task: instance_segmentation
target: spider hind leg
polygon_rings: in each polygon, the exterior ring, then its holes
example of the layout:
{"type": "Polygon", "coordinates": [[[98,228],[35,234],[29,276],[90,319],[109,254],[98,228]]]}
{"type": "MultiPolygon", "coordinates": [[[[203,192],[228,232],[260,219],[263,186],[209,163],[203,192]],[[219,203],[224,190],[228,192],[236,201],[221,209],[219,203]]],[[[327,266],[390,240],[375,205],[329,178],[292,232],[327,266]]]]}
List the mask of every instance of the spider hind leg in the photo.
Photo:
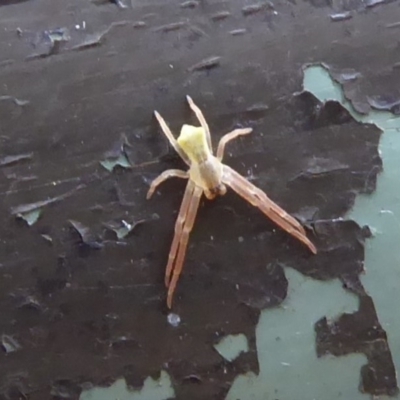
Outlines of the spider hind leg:
{"type": "Polygon", "coordinates": [[[201,197],[203,192],[201,188],[195,187],[186,210],[186,216],[182,231],[179,236],[179,244],[177,249],[177,253],[172,270],[166,271],[166,283],[167,281],[167,272],[168,274],[168,285],[167,304],[168,308],[172,308],[172,302],[174,293],[180,276],[182,271],[190,233],[194,225],[201,197]]]}
{"type": "Polygon", "coordinates": [[[316,255],[317,251],[315,246],[307,237],[304,229],[299,222],[271,200],[269,199],[267,195],[231,168],[225,165],[224,164],[223,182],[225,183],[244,199],[261,211],[276,224],[292,236],[294,237],[307,246],[312,253],[316,255]]]}

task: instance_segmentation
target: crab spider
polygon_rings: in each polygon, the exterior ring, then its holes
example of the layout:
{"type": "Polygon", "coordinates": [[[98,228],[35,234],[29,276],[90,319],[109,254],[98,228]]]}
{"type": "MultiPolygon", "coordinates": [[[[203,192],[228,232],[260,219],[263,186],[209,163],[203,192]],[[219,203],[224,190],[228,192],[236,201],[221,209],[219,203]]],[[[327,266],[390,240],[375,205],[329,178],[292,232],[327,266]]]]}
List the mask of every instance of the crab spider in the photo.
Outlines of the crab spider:
{"type": "Polygon", "coordinates": [[[172,299],[182,270],[190,233],[194,224],[201,197],[204,193],[207,199],[212,200],[217,196],[225,194],[228,186],[249,203],[256,207],[276,224],[308,247],[312,253],[316,254],[316,247],[307,237],[304,229],[299,222],[275,203],[260,189],[255,186],[230,167],[222,163],[225,147],[228,142],[242,135],[246,135],[252,132],[252,128],[236,129],[224,135],[218,145],[216,157],[213,153],[209,127],[201,110],[193,101],[190,96],[186,96],[189,105],[199,121],[201,126],[183,125],[179,136],[176,140],[165,121],[157,111],[154,112],[163,132],[172,146],[188,166],[188,171],[169,169],[160,174],[151,184],[147,194],[147,200],[151,197],[158,185],[170,178],[174,177],[188,179],[188,181],[175,226],[175,233],[170,250],[165,275],[165,284],[168,289],[167,302],[168,309],[172,307],[172,299]]]}

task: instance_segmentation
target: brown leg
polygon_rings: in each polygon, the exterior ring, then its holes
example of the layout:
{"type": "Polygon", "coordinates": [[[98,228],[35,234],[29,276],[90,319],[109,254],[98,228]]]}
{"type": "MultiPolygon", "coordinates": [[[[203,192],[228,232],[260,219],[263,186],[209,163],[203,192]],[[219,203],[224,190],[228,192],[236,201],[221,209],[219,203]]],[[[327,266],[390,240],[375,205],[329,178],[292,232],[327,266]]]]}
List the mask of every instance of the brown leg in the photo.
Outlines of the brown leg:
{"type": "Polygon", "coordinates": [[[217,154],[217,158],[221,161],[222,161],[224,154],[225,147],[228,142],[238,137],[239,136],[248,134],[252,132],[252,128],[244,128],[242,129],[236,129],[224,135],[221,139],[218,145],[217,154]]]}
{"type": "Polygon", "coordinates": [[[227,165],[223,165],[224,170],[224,174],[230,179],[240,183],[241,187],[245,188],[245,192],[254,197],[268,205],[269,208],[286,220],[296,229],[300,232],[305,235],[306,233],[302,225],[298,221],[279,206],[275,203],[260,189],[248,181],[244,177],[234,170],[227,165]]]}
{"type": "Polygon", "coordinates": [[[163,132],[167,138],[169,142],[175,150],[177,152],[187,165],[190,165],[190,161],[177,142],[168,126],[165,121],[157,111],[154,111],[154,115],[155,115],[163,132]]]}
{"type": "Polygon", "coordinates": [[[153,180],[148,191],[146,198],[150,199],[156,189],[161,183],[170,178],[175,177],[184,179],[188,179],[189,178],[189,174],[185,171],[175,169],[171,169],[165,171],[158,176],[158,177],[153,180]]]}
{"type": "Polygon", "coordinates": [[[165,284],[167,288],[169,286],[172,270],[175,262],[176,256],[181,238],[184,224],[186,220],[188,211],[192,198],[195,186],[190,179],[187,184],[182,202],[180,208],[179,213],[175,225],[175,231],[169,254],[168,259],[167,265],[165,273],[165,284]]]}
{"type": "Polygon", "coordinates": [[[190,107],[195,114],[206,134],[206,135],[208,146],[212,153],[212,145],[210,132],[208,124],[202,112],[199,107],[195,104],[191,97],[187,95],[186,97],[190,107]]]}
{"type": "Polygon", "coordinates": [[[175,263],[168,289],[167,304],[168,308],[172,308],[172,301],[175,289],[181,273],[182,272],[184,260],[188,243],[190,233],[192,230],[196,217],[201,197],[203,192],[201,188],[196,187],[193,194],[187,213],[186,218],[180,240],[178,252],[175,263]]]}
{"type": "Polygon", "coordinates": [[[233,189],[238,194],[252,205],[257,207],[269,218],[279,226],[308,247],[312,253],[316,254],[317,252],[315,246],[307,237],[304,229],[297,220],[296,220],[274,202],[268,198],[266,194],[256,187],[235,171],[224,164],[223,182],[233,189]]]}

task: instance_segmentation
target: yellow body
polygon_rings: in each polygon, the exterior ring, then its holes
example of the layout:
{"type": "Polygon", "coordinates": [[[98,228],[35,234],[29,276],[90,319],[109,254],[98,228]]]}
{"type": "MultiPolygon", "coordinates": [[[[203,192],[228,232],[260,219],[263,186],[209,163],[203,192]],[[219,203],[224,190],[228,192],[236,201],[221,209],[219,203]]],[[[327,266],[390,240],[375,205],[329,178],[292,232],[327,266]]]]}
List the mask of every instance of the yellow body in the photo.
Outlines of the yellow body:
{"type": "Polygon", "coordinates": [[[206,160],[211,155],[211,150],[208,148],[205,131],[202,127],[197,127],[186,124],[182,126],[180,134],[177,140],[179,145],[189,158],[192,164],[196,163],[200,163],[206,160]]]}
{"type": "Polygon", "coordinates": [[[210,198],[214,198],[217,194],[221,195],[225,194],[226,190],[225,186],[222,183],[222,165],[218,159],[213,154],[207,143],[206,132],[202,127],[196,127],[189,125],[183,125],[177,141],[181,148],[188,157],[191,163],[189,172],[191,180],[198,186],[204,190],[206,197],[210,198]]]}

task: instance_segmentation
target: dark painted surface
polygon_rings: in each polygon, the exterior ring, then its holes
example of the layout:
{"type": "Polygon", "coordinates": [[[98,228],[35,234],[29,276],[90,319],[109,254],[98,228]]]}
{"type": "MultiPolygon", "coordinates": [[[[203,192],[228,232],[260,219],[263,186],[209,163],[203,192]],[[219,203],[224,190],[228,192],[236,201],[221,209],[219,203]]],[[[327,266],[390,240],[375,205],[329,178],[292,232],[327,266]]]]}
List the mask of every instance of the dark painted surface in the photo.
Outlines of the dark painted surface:
{"type": "Polygon", "coordinates": [[[165,369],[171,375],[178,399],[223,399],[236,374],[258,370],[254,330],[261,309],[282,303],[288,286],[281,265],[289,264],[315,279],[339,278],[361,299],[359,312],[343,316],[332,326],[322,319],[316,326],[318,354],[364,352],[369,362],[361,372],[361,389],[372,394],[395,393],[398,385],[386,336],[377,318],[372,299],[365,293],[358,279],[363,268],[365,228],[338,220],[352,205],[357,193],[373,192],[381,163],[377,150],[380,134],[376,127],[356,123],[338,103],[320,104],[311,94],[301,92],[302,66],[314,62],[325,62],[342,83],[353,104],[362,111],[372,106],[397,108],[398,96],[395,85],[398,57],[396,15],[400,12],[398,2],[371,3],[310,1],[260,5],[240,2],[153,2],[142,6],[119,2],[33,0],[1,3],[0,64],[1,205],[1,258],[0,305],[3,351],[0,355],[0,385],[2,399],[76,398],[87,383],[106,384],[123,375],[131,385],[140,386],[144,378],[165,369]],[[151,114],[157,108],[177,133],[181,124],[192,120],[183,96],[189,93],[204,111],[214,133],[214,142],[234,126],[253,126],[254,134],[229,145],[226,162],[269,193],[270,197],[307,224],[320,252],[315,257],[232,193],[202,207],[190,242],[185,270],[178,287],[174,310],[183,320],[177,328],[168,325],[163,274],[184,183],[175,180],[165,184],[151,202],[145,199],[149,181],[166,168],[183,166],[170,151],[151,114]],[[232,363],[225,362],[212,347],[222,335],[246,333],[251,349],[232,363]],[[108,172],[98,162],[124,154],[132,167],[108,172]],[[128,237],[119,240],[110,228],[123,222],[140,222],[128,237]],[[39,221],[29,227],[15,215],[43,205],[39,221]],[[330,17],[342,13],[350,13],[347,18],[330,17]]]}

